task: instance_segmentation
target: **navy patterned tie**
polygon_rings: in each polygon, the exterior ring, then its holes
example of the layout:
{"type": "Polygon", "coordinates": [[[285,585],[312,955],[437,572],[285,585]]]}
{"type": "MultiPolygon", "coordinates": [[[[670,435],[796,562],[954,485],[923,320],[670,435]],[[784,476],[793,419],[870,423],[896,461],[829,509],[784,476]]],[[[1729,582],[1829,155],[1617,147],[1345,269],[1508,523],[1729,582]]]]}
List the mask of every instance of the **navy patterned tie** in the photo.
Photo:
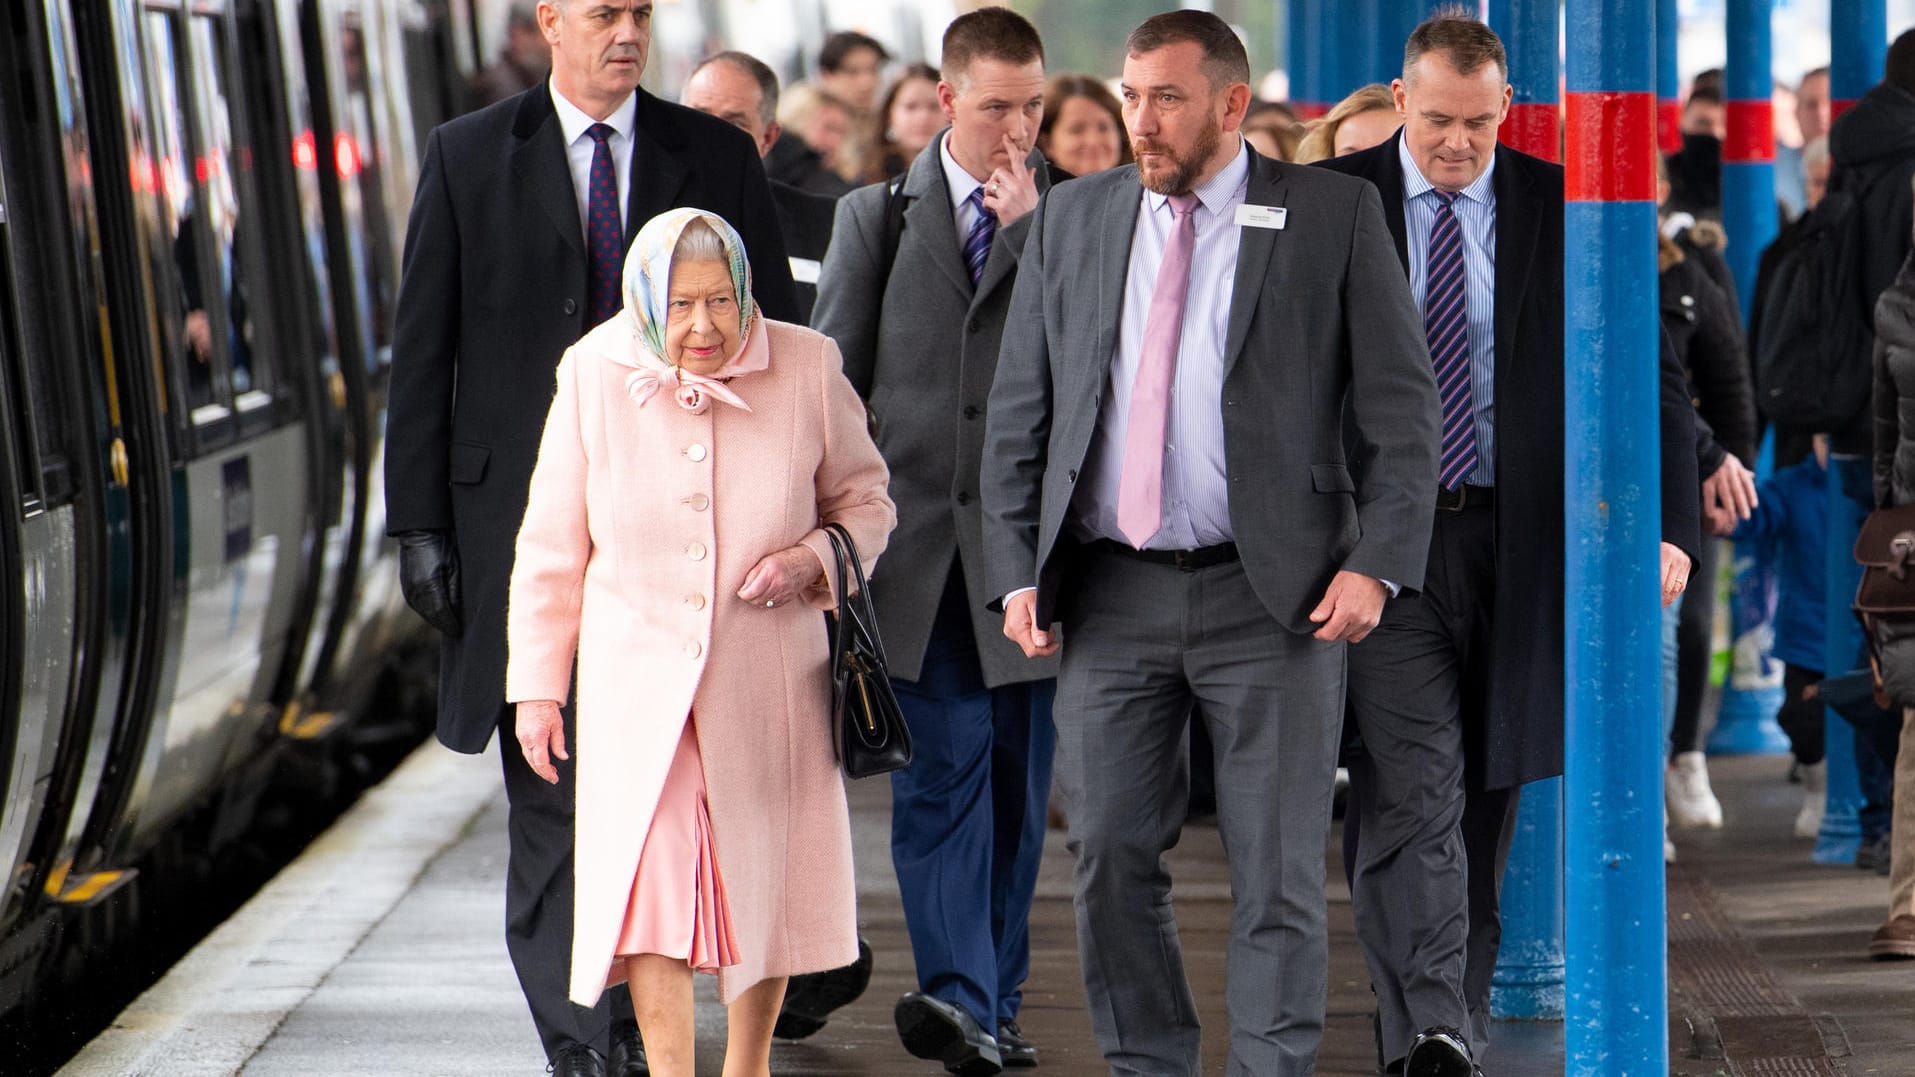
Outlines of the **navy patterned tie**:
{"type": "Polygon", "coordinates": [[[608,140],[615,130],[601,123],[592,125],[586,132],[595,142],[589,176],[587,244],[588,264],[588,326],[596,326],[617,313],[621,306],[621,281],[624,252],[620,209],[618,205],[616,176],[608,140]]]}
{"type": "Polygon", "coordinates": [[[1438,202],[1429,242],[1424,307],[1426,332],[1443,414],[1439,483],[1446,490],[1462,485],[1477,466],[1478,451],[1474,420],[1471,362],[1468,328],[1467,281],[1461,230],[1453,209],[1458,192],[1432,191],[1438,202]]]}
{"type": "Polygon", "coordinates": [[[974,287],[979,282],[994,237],[998,222],[994,211],[984,206],[983,200],[984,196],[983,187],[973,190],[968,200],[978,212],[978,217],[964,240],[963,253],[974,287]]]}

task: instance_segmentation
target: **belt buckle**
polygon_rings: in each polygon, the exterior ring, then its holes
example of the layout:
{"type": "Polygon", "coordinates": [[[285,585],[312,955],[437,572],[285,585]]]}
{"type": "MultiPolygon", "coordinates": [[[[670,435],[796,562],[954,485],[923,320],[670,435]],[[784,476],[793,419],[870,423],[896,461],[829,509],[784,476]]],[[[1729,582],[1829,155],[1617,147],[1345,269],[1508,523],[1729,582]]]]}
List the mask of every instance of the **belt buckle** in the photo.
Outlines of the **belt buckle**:
{"type": "Polygon", "coordinates": [[[1436,508],[1441,511],[1460,512],[1464,510],[1468,503],[1467,484],[1463,484],[1453,489],[1439,488],[1439,493],[1436,502],[1436,508]]]}
{"type": "Polygon", "coordinates": [[[1189,556],[1190,551],[1179,549],[1172,552],[1172,563],[1181,572],[1192,572],[1196,569],[1189,556]]]}

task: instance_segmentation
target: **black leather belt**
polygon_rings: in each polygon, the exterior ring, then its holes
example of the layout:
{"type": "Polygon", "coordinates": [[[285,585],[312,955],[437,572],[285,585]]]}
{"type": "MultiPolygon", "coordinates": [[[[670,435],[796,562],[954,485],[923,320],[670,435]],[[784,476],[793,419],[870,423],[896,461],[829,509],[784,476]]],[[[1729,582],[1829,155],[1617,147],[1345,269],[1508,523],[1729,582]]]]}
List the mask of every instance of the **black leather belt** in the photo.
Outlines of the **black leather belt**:
{"type": "Polygon", "coordinates": [[[1444,489],[1439,487],[1436,503],[1437,510],[1457,512],[1472,508],[1487,508],[1493,506],[1495,499],[1495,487],[1465,484],[1453,489],[1444,489]]]}
{"type": "Polygon", "coordinates": [[[1124,543],[1106,539],[1099,539],[1089,544],[1090,548],[1150,563],[1170,565],[1186,572],[1238,561],[1240,556],[1237,546],[1234,542],[1180,550],[1156,549],[1136,549],[1124,543]]]}

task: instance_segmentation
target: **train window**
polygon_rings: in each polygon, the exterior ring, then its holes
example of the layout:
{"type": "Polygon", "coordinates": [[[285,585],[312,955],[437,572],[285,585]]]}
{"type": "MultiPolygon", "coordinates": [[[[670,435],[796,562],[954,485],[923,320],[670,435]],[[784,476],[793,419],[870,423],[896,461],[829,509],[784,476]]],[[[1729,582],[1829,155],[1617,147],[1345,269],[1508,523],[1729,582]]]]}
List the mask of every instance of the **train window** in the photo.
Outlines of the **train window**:
{"type": "Polygon", "coordinates": [[[380,130],[374,119],[378,111],[372,98],[375,80],[369,77],[365,35],[356,17],[349,15],[342,23],[340,38],[347,105],[335,147],[335,164],[342,182],[357,183],[365,244],[362,266],[365,272],[373,354],[365,357],[369,370],[374,372],[390,364],[391,322],[396,293],[393,233],[383,190],[384,170],[393,159],[388,149],[389,132],[380,130]]]}
{"type": "Polygon", "coordinates": [[[16,431],[16,463],[19,469],[19,487],[31,500],[47,507],[63,503],[71,494],[71,479],[63,435],[65,412],[56,380],[55,353],[45,315],[48,304],[40,291],[48,283],[43,260],[32,257],[30,229],[14,229],[15,207],[26,200],[9,198],[7,182],[0,178],[0,363],[5,369],[6,422],[16,431]]]}
{"type": "Polygon", "coordinates": [[[252,266],[247,241],[251,215],[250,160],[235,136],[236,118],[228,92],[232,82],[230,60],[212,16],[195,16],[188,21],[193,62],[181,72],[190,89],[191,111],[198,149],[195,168],[197,202],[210,208],[206,218],[215,242],[211,262],[217,287],[205,312],[225,353],[234,406],[244,428],[270,418],[274,378],[268,362],[273,350],[256,333],[247,282],[264,279],[264,273],[252,266]]]}
{"type": "Polygon", "coordinates": [[[229,238],[236,213],[215,191],[210,203],[198,178],[210,169],[187,127],[181,80],[184,65],[177,17],[171,12],[148,11],[143,25],[150,105],[147,160],[151,162],[151,182],[160,204],[161,241],[167,244],[180,282],[172,341],[173,392],[190,417],[196,444],[203,448],[233,436],[231,372],[225,369],[229,318],[224,304],[214,300],[230,290],[229,238]]]}
{"type": "MultiPolygon", "coordinates": [[[[18,332],[19,322],[12,271],[11,240],[4,185],[0,183],[0,366],[5,370],[5,381],[0,383],[0,421],[13,432],[13,459],[17,467],[18,488],[35,501],[40,483],[39,468],[32,450],[37,447],[32,432],[35,428],[33,383],[23,365],[18,332]]],[[[6,447],[0,444],[0,454],[6,447]]]]}

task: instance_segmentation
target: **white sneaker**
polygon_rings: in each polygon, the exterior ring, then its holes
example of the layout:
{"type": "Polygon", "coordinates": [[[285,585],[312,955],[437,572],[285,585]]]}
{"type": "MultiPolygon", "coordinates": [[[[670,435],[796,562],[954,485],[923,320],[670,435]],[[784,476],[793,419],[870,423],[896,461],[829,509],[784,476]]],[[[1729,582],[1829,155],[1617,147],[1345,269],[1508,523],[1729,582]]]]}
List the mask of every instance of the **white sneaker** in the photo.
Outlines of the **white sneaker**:
{"type": "Polygon", "coordinates": [[[1693,751],[1678,754],[1665,771],[1665,803],[1673,824],[1679,828],[1696,828],[1719,829],[1723,826],[1722,807],[1711,789],[1704,753],[1693,751]]]}
{"type": "Polygon", "coordinates": [[[1825,815],[1826,795],[1826,761],[1811,765],[1800,765],[1799,772],[1803,788],[1803,804],[1794,822],[1793,831],[1795,837],[1805,839],[1817,838],[1825,815]]]}

